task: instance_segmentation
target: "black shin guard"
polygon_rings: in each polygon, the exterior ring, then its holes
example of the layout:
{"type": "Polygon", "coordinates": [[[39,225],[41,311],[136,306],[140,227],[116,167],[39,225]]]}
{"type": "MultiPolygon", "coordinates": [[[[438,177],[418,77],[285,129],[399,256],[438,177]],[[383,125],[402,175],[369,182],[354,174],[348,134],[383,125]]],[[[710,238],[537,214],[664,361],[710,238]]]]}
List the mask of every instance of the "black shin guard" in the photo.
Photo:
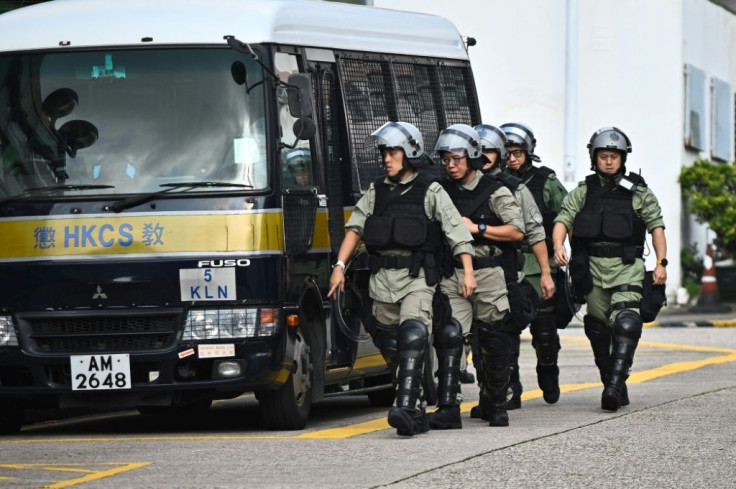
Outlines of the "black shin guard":
{"type": "Polygon", "coordinates": [[[388,421],[391,426],[397,429],[397,434],[404,436],[411,436],[428,430],[429,428],[423,408],[416,409],[421,396],[423,365],[428,343],[427,327],[419,320],[406,320],[400,326],[398,332],[398,381],[396,399],[396,406],[389,411],[388,421]]]}
{"type": "Polygon", "coordinates": [[[490,426],[508,426],[508,415],[506,411],[506,396],[509,384],[511,341],[509,336],[511,325],[510,321],[508,317],[502,320],[489,323],[478,323],[477,328],[483,361],[484,368],[483,375],[484,380],[483,389],[489,400],[489,408],[486,413],[490,426]]]}
{"type": "Polygon", "coordinates": [[[546,402],[550,404],[556,403],[560,397],[559,380],[559,369],[557,365],[558,355],[560,348],[559,336],[557,332],[556,317],[544,314],[537,317],[532,323],[530,329],[532,336],[532,344],[535,350],[537,358],[537,366],[536,368],[539,388],[543,391],[543,396],[546,402]]]}
{"type": "Polygon", "coordinates": [[[462,428],[459,407],[457,403],[457,395],[460,389],[460,367],[461,355],[464,355],[461,325],[453,318],[449,323],[437,329],[434,339],[434,344],[439,362],[438,377],[438,410],[428,415],[429,423],[433,429],[457,429],[462,428]]]}
{"type": "Polygon", "coordinates": [[[521,408],[521,396],[523,391],[523,387],[520,381],[519,359],[520,353],[520,334],[517,332],[513,332],[509,335],[511,348],[510,355],[509,389],[506,406],[507,410],[512,410],[521,408]]]}
{"type": "Polygon", "coordinates": [[[583,319],[585,333],[590,343],[594,356],[594,360],[596,365],[599,370],[601,381],[605,383],[610,362],[612,339],[612,330],[603,322],[590,315],[585,315],[583,319]]]}
{"type": "Polygon", "coordinates": [[[615,411],[621,406],[622,397],[625,387],[625,383],[632,365],[635,352],[642,332],[643,322],[639,314],[630,310],[624,310],[618,314],[614,326],[613,347],[610,365],[601,401],[602,409],[606,410],[615,411]]]}

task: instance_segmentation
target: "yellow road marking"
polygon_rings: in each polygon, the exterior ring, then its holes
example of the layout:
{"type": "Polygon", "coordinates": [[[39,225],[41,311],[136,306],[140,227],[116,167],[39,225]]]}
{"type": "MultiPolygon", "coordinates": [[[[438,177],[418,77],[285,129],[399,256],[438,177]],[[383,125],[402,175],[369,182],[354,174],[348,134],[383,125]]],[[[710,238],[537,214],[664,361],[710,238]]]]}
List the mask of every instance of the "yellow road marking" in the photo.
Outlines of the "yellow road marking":
{"type": "MultiPolygon", "coordinates": [[[[49,485],[43,486],[43,489],[56,489],[69,487],[84,483],[109,477],[131,470],[147,466],[152,464],[152,462],[108,462],[106,463],[48,464],[39,463],[23,464],[0,464],[0,468],[6,468],[20,470],[28,470],[32,469],[55,472],[62,472],[83,473],[87,475],[78,478],[55,482],[49,485]],[[92,466],[114,466],[113,468],[105,470],[92,470],[86,467],[92,466]]],[[[0,477],[0,480],[10,480],[15,478],[0,477]]]]}
{"type": "MultiPolygon", "coordinates": [[[[83,442],[165,441],[226,441],[249,440],[326,439],[345,439],[391,428],[384,417],[342,427],[319,430],[292,436],[268,436],[254,435],[232,436],[164,436],[80,438],[26,439],[0,441],[0,445],[83,442]]],[[[661,377],[694,370],[712,365],[736,362],[736,349],[656,342],[640,341],[639,345],[658,349],[692,351],[707,353],[720,353],[721,355],[700,360],[672,363],[644,371],[632,373],[627,383],[638,383],[647,382],[661,377]]],[[[565,384],[560,386],[561,393],[566,393],[601,387],[601,382],[587,382],[589,383],[565,384]]],[[[528,401],[542,397],[542,390],[536,389],[522,393],[522,400],[528,401]]],[[[461,404],[461,412],[468,412],[477,404],[477,400],[461,404]]],[[[588,343],[586,337],[560,337],[567,341],[588,343]]]]}

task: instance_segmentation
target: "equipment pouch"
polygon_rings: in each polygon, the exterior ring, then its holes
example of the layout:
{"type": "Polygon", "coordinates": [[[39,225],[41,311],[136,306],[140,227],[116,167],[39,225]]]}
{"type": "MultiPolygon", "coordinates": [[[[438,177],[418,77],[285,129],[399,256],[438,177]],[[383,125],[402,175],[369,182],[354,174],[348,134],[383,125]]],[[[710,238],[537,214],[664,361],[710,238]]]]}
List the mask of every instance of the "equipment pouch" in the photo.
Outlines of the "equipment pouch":
{"type": "Polygon", "coordinates": [[[390,217],[370,216],[372,217],[366,218],[362,240],[369,249],[386,249],[391,242],[391,224],[392,218],[390,217]]]}
{"type": "Polygon", "coordinates": [[[637,256],[637,248],[634,246],[622,246],[622,260],[623,264],[629,265],[634,264],[637,256]]]}
{"type": "Polygon", "coordinates": [[[629,210],[618,210],[606,209],[602,214],[602,229],[604,237],[614,240],[621,240],[632,237],[633,229],[633,213],[629,210]]]}
{"type": "Polygon", "coordinates": [[[395,217],[392,224],[392,232],[394,241],[399,245],[410,248],[417,248],[424,244],[427,238],[427,229],[426,222],[418,219],[401,217],[395,217]]]}
{"type": "Polygon", "coordinates": [[[573,249],[572,255],[569,264],[570,275],[572,279],[571,290],[571,294],[575,302],[581,304],[585,304],[585,296],[592,291],[593,283],[589,265],[590,258],[586,249],[573,249]]]}
{"type": "Polygon", "coordinates": [[[510,306],[511,320],[515,328],[520,332],[535,319],[537,314],[537,306],[539,301],[539,297],[533,286],[525,278],[520,282],[515,281],[507,284],[508,292],[508,298],[510,306]]]}
{"type": "Polygon", "coordinates": [[[640,313],[641,317],[644,322],[651,322],[655,320],[661,308],[666,305],[667,301],[665,291],[665,284],[655,285],[653,282],[653,271],[647,271],[643,283],[642,300],[640,306],[640,313]]]}
{"type": "Polygon", "coordinates": [[[449,323],[452,318],[452,310],[449,298],[445,293],[443,293],[438,285],[435,290],[432,303],[433,314],[432,325],[434,329],[441,327],[449,323]]]}
{"type": "Polygon", "coordinates": [[[576,238],[585,239],[590,239],[598,237],[601,232],[601,215],[599,212],[591,211],[581,211],[575,218],[573,225],[573,233],[576,238]]]}
{"type": "Polygon", "coordinates": [[[570,292],[570,288],[567,279],[567,275],[563,269],[557,268],[555,278],[555,305],[554,309],[555,313],[556,325],[558,329],[564,329],[568,326],[576,311],[575,311],[570,292]]]}

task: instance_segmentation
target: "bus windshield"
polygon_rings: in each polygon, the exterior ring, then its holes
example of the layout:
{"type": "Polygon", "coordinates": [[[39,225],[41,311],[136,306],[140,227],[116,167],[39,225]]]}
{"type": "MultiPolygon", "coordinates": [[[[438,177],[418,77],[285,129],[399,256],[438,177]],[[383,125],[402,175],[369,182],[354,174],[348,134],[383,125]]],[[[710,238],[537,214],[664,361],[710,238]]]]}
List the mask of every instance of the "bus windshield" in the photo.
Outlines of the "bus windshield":
{"type": "MultiPolygon", "coordinates": [[[[266,152],[264,88],[262,68],[249,57],[230,49],[140,49],[79,52],[13,54],[0,56],[0,198],[21,195],[29,189],[44,187],[60,187],[53,195],[80,194],[119,194],[142,193],[160,190],[162,184],[195,181],[213,181],[238,184],[244,188],[257,190],[268,187],[266,152]]],[[[215,191],[223,187],[211,186],[200,190],[215,191]]]]}

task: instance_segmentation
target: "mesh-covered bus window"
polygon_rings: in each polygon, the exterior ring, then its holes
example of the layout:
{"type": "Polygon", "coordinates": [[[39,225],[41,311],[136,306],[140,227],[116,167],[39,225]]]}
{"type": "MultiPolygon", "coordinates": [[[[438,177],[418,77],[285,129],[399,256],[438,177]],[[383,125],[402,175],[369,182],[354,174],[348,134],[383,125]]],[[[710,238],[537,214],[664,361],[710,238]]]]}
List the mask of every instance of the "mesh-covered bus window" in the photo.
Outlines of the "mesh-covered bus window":
{"type": "Polygon", "coordinates": [[[398,120],[408,122],[416,126],[420,131],[424,139],[425,150],[431,157],[439,132],[438,108],[435,103],[437,96],[433,97],[432,90],[439,92],[439,87],[432,85],[430,75],[431,66],[405,63],[393,63],[393,70],[396,82],[397,114],[398,120]]]}
{"type": "Polygon", "coordinates": [[[369,61],[362,59],[341,59],[341,71],[343,79],[344,98],[347,112],[348,132],[354,159],[353,164],[353,190],[365,190],[383,171],[378,153],[372,144],[366,144],[367,137],[387,121],[395,119],[395,109],[390,75],[387,61],[369,61]]]}
{"type": "MultiPolygon", "coordinates": [[[[473,125],[480,123],[480,114],[469,64],[453,62],[441,64],[435,59],[400,59],[379,55],[371,55],[370,59],[354,53],[340,53],[338,60],[347,114],[348,136],[353,168],[352,190],[355,195],[366,190],[372,181],[384,175],[379,154],[372,144],[365,144],[367,136],[388,121],[403,121],[411,123],[418,127],[422,133],[427,153],[431,156],[439,132],[447,126],[459,123],[473,125]]],[[[442,177],[442,166],[437,164],[425,171],[442,177]]]]}

